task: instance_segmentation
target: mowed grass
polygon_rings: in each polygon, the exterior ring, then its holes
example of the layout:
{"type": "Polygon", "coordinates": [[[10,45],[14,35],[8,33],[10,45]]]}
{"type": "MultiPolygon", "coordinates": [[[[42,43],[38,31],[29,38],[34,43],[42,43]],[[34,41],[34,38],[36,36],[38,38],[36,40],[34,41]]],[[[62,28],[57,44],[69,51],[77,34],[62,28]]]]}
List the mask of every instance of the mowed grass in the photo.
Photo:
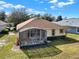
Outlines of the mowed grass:
{"type": "Polygon", "coordinates": [[[0,37],[0,40],[4,40],[7,36],[7,38],[9,41],[5,46],[1,47],[0,48],[0,59],[79,59],[79,50],[78,52],[79,48],[79,44],[78,43],[79,39],[79,35],[73,34],[69,34],[68,33],[67,38],[61,39],[56,39],[55,41],[55,39],[50,43],[52,44],[43,45],[32,47],[28,48],[30,47],[22,49],[19,51],[14,52],[16,51],[12,51],[12,48],[16,41],[16,36],[14,35],[10,36],[6,35],[2,35],[4,36],[0,37]]]}
{"type": "Polygon", "coordinates": [[[6,38],[7,40],[8,34],[4,35],[6,34],[0,34],[0,40],[5,40],[6,38]]]}
{"type": "MultiPolygon", "coordinates": [[[[11,36],[6,35],[7,36],[7,38],[9,41],[6,45],[0,48],[0,59],[35,59],[36,58],[37,59],[38,58],[51,57],[58,54],[62,52],[62,51],[55,47],[50,45],[42,45],[38,47],[37,45],[37,47],[35,46],[34,48],[22,49],[20,50],[22,51],[17,52],[19,51],[16,52],[11,50],[16,41],[16,36],[15,35],[11,36]]],[[[4,36],[2,37],[5,37],[5,34],[4,36]]],[[[2,39],[1,38],[1,40],[2,40],[2,39]]]]}
{"type": "Polygon", "coordinates": [[[67,38],[68,37],[75,39],[79,41],[79,34],[67,34],[67,38]]]}
{"type": "Polygon", "coordinates": [[[51,57],[56,55],[62,52],[62,51],[55,47],[50,45],[51,46],[47,45],[42,45],[40,46],[39,46],[35,47],[37,46],[33,47],[35,46],[29,47],[26,49],[22,49],[24,53],[28,56],[29,59],[33,59],[34,57],[34,59],[47,57],[51,57]]]}
{"type": "MultiPolygon", "coordinates": [[[[9,41],[5,46],[1,47],[0,48],[0,59],[27,59],[27,56],[22,52],[21,51],[19,52],[12,51],[12,48],[16,41],[16,36],[15,35],[9,36],[7,34],[7,38],[9,41]]],[[[3,37],[5,37],[4,35],[3,37]]]]}
{"type": "MultiPolygon", "coordinates": [[[[67,37],[72,38],[72,39],[77,40],[73,42],[73,40],[72,41],[72,43],[69,43],[60,45],[56,45],[56,47],[60,49],[61,51],[62,49],[62,53],[59,54],[51,58],[54,59],[79,59],[79,50],[78,52],[79,48],[79,34],[67,34],[67,37]]],[[[47,59],[48,59],[48,58],[47,57],[47,59]]]]}

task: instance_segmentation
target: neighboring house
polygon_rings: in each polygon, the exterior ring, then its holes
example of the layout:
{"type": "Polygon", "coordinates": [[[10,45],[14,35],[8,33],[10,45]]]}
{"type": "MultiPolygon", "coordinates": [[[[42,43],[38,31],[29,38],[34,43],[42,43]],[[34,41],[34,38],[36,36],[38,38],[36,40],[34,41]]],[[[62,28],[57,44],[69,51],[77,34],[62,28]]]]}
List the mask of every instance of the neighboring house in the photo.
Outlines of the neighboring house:
{"type": "Polygon", "coordinates": [[[65,31],[68,33],[70,33],[79,34],[79,19],[73,18],[69,19],[56,22],[53,23],[55,23],[62,26],[67,26],[69,28],[65,31]]]}
{"type": "Polygon", "coordinates": [[[0,32],[7,27],[7,23],[0,20],[0,32]]]}
{"type": "Polygon", "coordinates": [[[20,46],[25,46],[30,45],[41,44],[47,42],[47,37],[50,37],[61,36],[65,35],[65,28],[57,24],[49,22],[49,21],[43,19],[37,18],[34,18],[30,19],[17,25],[17,27],[18,35],[17,33],[18,41],[16,42],[19,42],[20,46]]]}

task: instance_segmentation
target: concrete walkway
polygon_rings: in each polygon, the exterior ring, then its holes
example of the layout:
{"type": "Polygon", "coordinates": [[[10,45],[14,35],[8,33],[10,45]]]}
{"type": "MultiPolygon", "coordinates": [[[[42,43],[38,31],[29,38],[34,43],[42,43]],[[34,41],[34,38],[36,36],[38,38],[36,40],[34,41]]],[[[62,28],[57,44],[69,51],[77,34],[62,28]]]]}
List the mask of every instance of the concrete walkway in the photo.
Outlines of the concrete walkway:
{"type": "Polygon", "coordinates": [[[15,33],[13,32],[9,32],[9,35],[15,35],[15,33]]]}
{"type": "Polygon", "coordinates": [[[13,45],[13,48],[11,50],[16,52],[17,51],[21,51],[19,46],[13,45]]]}
{"type": "Polygon", "coordinates": [[[1,47],[7,43],[9,41],[5,40],[0,40],[0,45],[1,47]]]}

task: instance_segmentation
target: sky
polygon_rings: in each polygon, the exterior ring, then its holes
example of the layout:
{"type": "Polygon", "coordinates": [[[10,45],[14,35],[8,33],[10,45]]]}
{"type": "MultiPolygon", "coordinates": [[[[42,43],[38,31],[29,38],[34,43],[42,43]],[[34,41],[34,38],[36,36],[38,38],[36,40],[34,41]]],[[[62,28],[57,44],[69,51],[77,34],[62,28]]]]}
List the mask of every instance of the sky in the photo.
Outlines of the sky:
{"type": "Polygon", "coordinates": [[[52,16],[57,16],[62,15],[63,17],[74,18],[79,18],[79,0],[0,0],[0,10],[4,10],[6,13],[7,14],[11,12],[14,7],[15,9],[22,8],[26,8],[26,12],[37,14],[43,14],[48,13],[54,15],[52,16]]]}

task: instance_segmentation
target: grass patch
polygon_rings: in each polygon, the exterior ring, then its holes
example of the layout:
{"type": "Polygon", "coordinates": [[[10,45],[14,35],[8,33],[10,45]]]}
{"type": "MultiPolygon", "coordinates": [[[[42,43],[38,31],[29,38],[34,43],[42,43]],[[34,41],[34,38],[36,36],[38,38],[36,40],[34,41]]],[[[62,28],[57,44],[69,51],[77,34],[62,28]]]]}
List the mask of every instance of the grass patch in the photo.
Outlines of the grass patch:
{"type": "MultiPolygon", "coordinates": [[[[26,55],[22,52],[15,52],[11,50],[16,41],[16,36],[14,35],[11,36],[12,35],[9,36],[10,35],[6,35],[8,36],[7,38],[9,41],[7,44],[2,47],[0,47],[0,59],[28,59],[27,55],[26,55]]],[[[0,38],[1,40],[5,40],[1,38],[0,38]]],[[[4,35],[3,37],[5,37],[4,35]]]]}
{"type": "Polygon", "coordinates": [[[56,55],[62,52],[62,51],[55,47],[50,45],[39,45],[41,46],[36,47],[38,46],[29,47],[25,49],[22,49],[22,51],[30,58],[28,59],[33,59],[34,57],[34,59],[37,58],[38,58],[51,57],[56,55]]]}
{"type": "Polygon", "coordinates": [[[79,41],[79,34],[67,34],[67,37],[69,37],[79,41]]]}
{"type": "Polygon", "coordinates": [[[50,44],[55,45],[61,45],[74,43],[79,42],[79,41],[68,37],[63,38],[65,39],[58,39],[52,40],[52,43],[50,44]]]}
{"type": "Polygon", "coordinates": [[[15,52],[11,50],[16,41],[16,36],[14,35],[10,36],[6,35],[2,35],[2,37],[0,34],[0,40],[4,40],[6,37],[9,41],[5,46],[1,47],[0,48],[0,59],[39,59],[37,58],[42,59],[79,59],[78,55],[79,57],[79,51],[78,53],[79,48],[79,45],[75,45],[74,43],[79,42],[78,37],[79,39],[79,35],[73,34],[69,34],[68,33],[67,38],[63,39],[56,39],[52,40],[51,44],[46,45],[42,45],[38,46],[30,47],[23,49],[20,51],[19,52],[15,52]],[[74,44],[71,44],[72,43],[74,44]]]}
{"type": "Polygon", "coordinates": [[[9,34],[0,34],[0,40],[4,40],[7,39],[8,35],[9,34]]]}

